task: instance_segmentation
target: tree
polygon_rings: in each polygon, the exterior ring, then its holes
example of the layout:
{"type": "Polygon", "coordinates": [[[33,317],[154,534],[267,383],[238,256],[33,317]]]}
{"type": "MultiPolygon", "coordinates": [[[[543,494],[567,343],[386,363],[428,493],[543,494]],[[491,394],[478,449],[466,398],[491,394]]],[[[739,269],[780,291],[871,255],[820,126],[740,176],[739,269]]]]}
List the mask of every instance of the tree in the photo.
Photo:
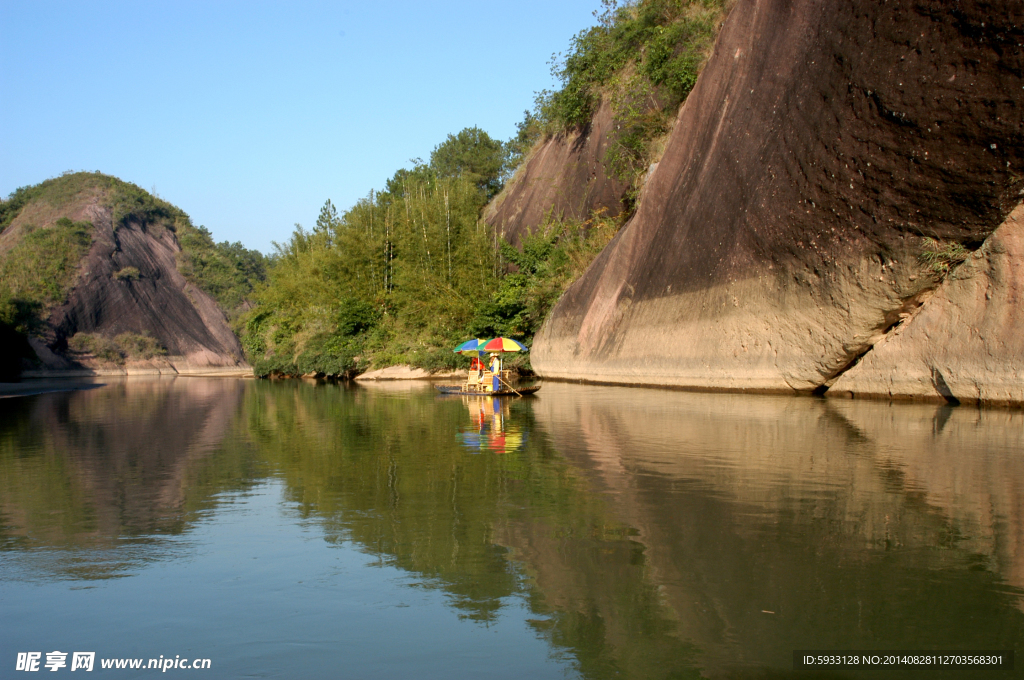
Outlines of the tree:
{"type": "Polygon", "coordinates": [[[528,110],[524,110],[523,120],[516,124],[517,134],[506,143],[506,164],[504,170],[503,181],[507,181],[522,162],[531,148],[541,137],[543,130],[543,123],[539,117],[528,110]]]}
{"type": "Polygon", "coordinates": [[[502,142],[491,138],[486,132],[475,126],[461,130],[457,135],[449,134],[446,140],[435,148],[431,154],[430,165],[441,177],[462,177],[470,181],[483,191],[487,199],[492,198],[502,188],[502,178],[506,163],[506,150],[502,142]]]}
{"type": "Polygon", "coordinates": [[[337,212],[330,199],[328,199],[322,208],[314,229],[314,233],[331,235],[341,223],[337,212]]]}

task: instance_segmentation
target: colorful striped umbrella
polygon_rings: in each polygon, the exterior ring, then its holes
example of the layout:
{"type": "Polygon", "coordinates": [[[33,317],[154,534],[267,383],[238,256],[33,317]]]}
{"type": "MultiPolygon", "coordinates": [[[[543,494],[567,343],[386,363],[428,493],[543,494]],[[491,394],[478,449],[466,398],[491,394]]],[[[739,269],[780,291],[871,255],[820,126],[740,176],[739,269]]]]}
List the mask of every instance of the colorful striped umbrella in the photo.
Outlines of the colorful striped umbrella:
{"type": "Polygon", "coordinates": [[[485,341],[478,339],[472,339],[461,344],[452,351],[467,356],[480,358],[483,352],[482,347],[485,341]]]}
{"type": "Polygon", "coordinates": [[[483,352],[525,352],[529,351],[527,347],[520,342],[510,338],[498,337],[489,341],[480,348],[483,352]]]}

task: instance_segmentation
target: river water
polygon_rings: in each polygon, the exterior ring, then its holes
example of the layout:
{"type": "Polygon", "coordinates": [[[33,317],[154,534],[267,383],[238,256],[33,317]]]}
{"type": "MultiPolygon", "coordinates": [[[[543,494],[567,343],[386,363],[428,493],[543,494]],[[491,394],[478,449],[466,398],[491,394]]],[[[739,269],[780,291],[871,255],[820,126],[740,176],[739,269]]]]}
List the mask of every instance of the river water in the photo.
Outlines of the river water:
{"type": "MultiPolygon", "coordinates": [[[[1024,650],[1024,413],[963,407],[700,393],[547,383],[534,399],[502,400],[436,396],[429,385],[385,383],[362,386],[187,378],[110,381],[93,389],[0,399],[0,678],[13,676],[19,652],[53,653],[78,651],[94,652],[100,677],[152,677],[154,671],[102,670],[101,659],[211,659],[208,671],[169,668],[168,676],[304,678],[661,678],[904,677],[905,671],[837,669],[823,675],[793,670],[793,650],[1024,650]]],[[[1011,677],[1022,671],[932,669],[926,677],[1011,677]]]]}

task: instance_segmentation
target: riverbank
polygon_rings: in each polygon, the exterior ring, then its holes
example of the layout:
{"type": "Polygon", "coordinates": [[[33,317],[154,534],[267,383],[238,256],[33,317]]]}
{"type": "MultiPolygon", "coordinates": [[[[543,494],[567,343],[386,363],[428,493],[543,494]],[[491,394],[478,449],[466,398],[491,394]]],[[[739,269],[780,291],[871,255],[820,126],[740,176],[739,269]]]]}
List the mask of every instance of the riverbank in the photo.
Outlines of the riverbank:
{"type": "Polygon", "coordinates": [[[71,379],[73,380],[32,380],[16,383],[0,383],[0,399],[56,392],[72,391],[92,389],[104,386],[102,382],[89,382],[71,379]]]}
{"type": "Polygon", "coordinates": [[[177,367],[168,365],[157,367],[125,367],[89,368],[58,370],[53,369],[29,370],[22,372],[21,378],[27,380],[118,376],[171,376],[194,377],[226,377],[253,378],[252,368],[247,366],[231,367],[205,367],[201,368],[187,367],[177,367]]]}

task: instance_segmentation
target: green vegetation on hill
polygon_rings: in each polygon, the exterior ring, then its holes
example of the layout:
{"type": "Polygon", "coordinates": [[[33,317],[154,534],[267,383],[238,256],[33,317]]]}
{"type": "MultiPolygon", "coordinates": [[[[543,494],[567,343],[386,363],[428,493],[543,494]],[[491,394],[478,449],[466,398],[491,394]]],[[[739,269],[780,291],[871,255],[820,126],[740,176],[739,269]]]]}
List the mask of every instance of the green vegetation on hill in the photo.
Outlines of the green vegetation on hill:
{"type": "Polygon", "coordinates": [[[504,148],[473,127],[449,138],[431,154],[431,163],[397,171],[383,191],[371,193],[339,217],[332,203],[327,201],[312,232],[298,226],[288,243],[277,245],[267,284],[256,292],[256,306],[245,315],[241,339],[257,375],[315,373],[344,376],[366,368],[405,363],[430,369],[452,368],[468,362],[450,350],[474,332],[479,336],[503,334],[529,342],[564,287],[578,276],[614,232],[617,225],[608,219],[585,224],[553,224],[526,243],[522,253],[507,245],[479,218],[483,207],[500,184],[504,148]]]}
{"type": "Polygon", "coordinates": [[[619,4],[613,0],[606,0],[598,25],[583,31],[573,38],[569,52],[554,62],[553,73],[563,84],[558,92],[543,93],[538,104],[543,118],[565,127],[582,127],[588,123],[606,89],[629,89],[636,93],[657,90],[658,104],[673,109],[682,102],[692,89],[716,34],[725,0],[646,0],[619,4]]]}
{"type": "Polygon", "coordinates": [[[4,201],[0,201],[0,231],[6,229],[28,204],[39,202],[44,203],[59,214],[94,194],[99,202],[111,210],[112,227],[116,230],[133,222],[148,230],[166,229],[175,233],[182,250],[178,259],[178,267],[186,279],[214,298],[230,317],[236,317],[246,306],[253,287],[266,279],[266,258],[258,251],[246,249],[240,242],[214,242],[211,233],[203,226],[195,226],[184,211],[135,185],[98,172],[66,173],[33,186],[19,188],[4,201]]]}
{"type": "Polygon", "coordinates": [[[420,365],[443,365],[448,358],[438,352],[463,335],[476,298],[492,291],[496,277],[492,234],[477,221],[487,196],[477,176],[443,177],[434,167],[421,164],[395,174],[385,191],[372,193],[338,218],[329,201],[312,233],[298,227],[287,244],[277,244],[269,284],[257,293],[257,306],[248,313],[242,341],[257,374],[318,372],[340,376],[372,361],[379,363],[411,361],[420,365]]]}
{"type": "Polygon", "coordinates": [[[5,200],[0,200],[0,234],[6,229],[28,204],[41,201],[58,210],[67,208],[89,190],[104,186],[106,180],[114,179],[98,173],[66,173],[59,177],[50,179],[33,186],[20,187],[5,200]]]}
{"type": "Polygon", "coordinates": [[[257,250],[246,249],[241,242],[214,242],[212,235],[204,226],[195,227],[190,222],[178,226],[177,237],[182,249],[178,256],[178,269],[187,279],[216,300],[233,323],[251,304],[253,289],[267,278],[267,258],[257,250]]]}
{"type": "Polygon", "coordinates": [[[31,359],[34,355],[27,343],[26,336],[40,330],[46,310],[64,301],[77,273],[78,264],[91,245],[93,226],[90,222],[73,222],[67,218],[62,218],[49,228],[40,228],[26,224],[24,237],[5,253],[0,260],[0,379],[9,379],[17,374],[22,359],[31,359]]]}
{"type": "Polygon", "coordinates": [[[521,159],[532,144],[548,134],[587,127],[603,98],[611,104],[615,127],[605,159],[610,169],[623,181],[637,182],[657,154],[656,142],[667,130],[678,108],[695,85],[697,77],[713,46],[728,0],[641,0],[619,3],[615,0],[602,0],[603,12],[596,13],[598,24],[577,34],[565,55],[556,55],[552,62],[552,73],[562,84],[558,91],[541,91],[536,97],[534,110],[526,112],[517,134],[509,143],[511,159],[521,159]]]}
{"type": "Polygon", "coordinates": [[[550,222],[535,234],[524,237],[520,250],[503,241],[499,246],[502,259],[513,266],[501,279],[492,295],[477,303],[469,328],[470,333],[480,338],[500,336],[531,339],[540,328],[551,308],[568,286],[579,277],[614,235],[620,225],[618,221],[595,215],[591,219],[581,222],[572,221],[550,222]]]}
{"type": "MultiPolygon", "coordinates": [[[[76,276],[78,264],[92,243],[93,225],[89,222],[74,222],[64,216],[48,228],[40,228],[34,225],[26,225],[24,236],[0,259],[0,306],[7,310],[15,306],[15,301],[20,301],[35,309],[46,309],[63,302],[76,276]]],[[[30,331],[37,319],[20,319],[24,331],[30,331]]],[[[11,312],[1,312],[6,318],[11,312]]]]}

